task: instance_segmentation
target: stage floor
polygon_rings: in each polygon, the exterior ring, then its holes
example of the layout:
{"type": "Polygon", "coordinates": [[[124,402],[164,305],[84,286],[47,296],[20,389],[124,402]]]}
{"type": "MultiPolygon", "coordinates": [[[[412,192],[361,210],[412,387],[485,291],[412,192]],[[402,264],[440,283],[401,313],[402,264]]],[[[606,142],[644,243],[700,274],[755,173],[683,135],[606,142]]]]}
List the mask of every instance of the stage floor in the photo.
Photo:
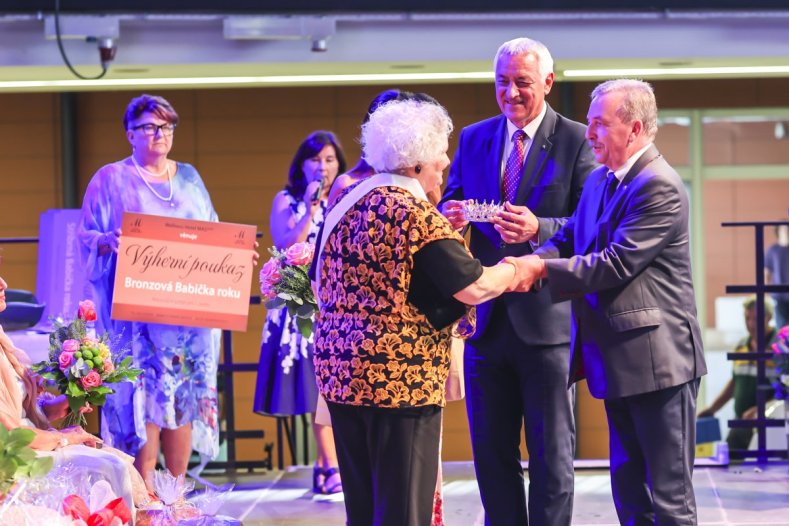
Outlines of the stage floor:
{"type": "MultiPolygon", "coordinates": [[[[747,463],[725,467],[696,467],[694,478],[700,525],[741,526],[789,526],[789,465],[784,463],[759,466],[747,463]]],[[[308,466],[288,470],[241,475],[232,480],[238,485],[220,512],[242,520],[245,526],[341,526],[345,524],[344,507],[341,496],[316,496],[310,490],[312,470],[308,466]]],[[[445,523],[449,526],[474,526],[483,524],[483,515],[472,464],[468,462],[449,462],[444,464],[445,523]]],[[[573,526],[618,524],[611,497],[608,472],[604,469],[577,469],[576,474],[576,493],[573,518],[573,526]]],[[[229,481],[226,477],[206,476],[211,483],[220,484],[229,481]]]]}

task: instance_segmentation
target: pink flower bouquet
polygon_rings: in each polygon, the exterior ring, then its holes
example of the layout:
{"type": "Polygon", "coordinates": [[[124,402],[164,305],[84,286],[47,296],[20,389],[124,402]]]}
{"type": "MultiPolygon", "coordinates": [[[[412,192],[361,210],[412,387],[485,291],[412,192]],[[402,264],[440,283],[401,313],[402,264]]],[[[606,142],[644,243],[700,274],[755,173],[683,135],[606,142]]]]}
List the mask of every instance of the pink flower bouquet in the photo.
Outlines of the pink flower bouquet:
{"type": "Polygon", "coordinates": [[[50,336],[50,346],[49,359],[34,365],[33,370],[55,384],[60,392],[66,395],[70,411],[66,418],[66,425],[85,425],[85,414],[92,411],[93,406],[103,406],[107,395],[115,392],[107,384],[125,381],[133,381],[142,371],[130,367],[132,358],[128,356],[122,359],[120,351],[114,351],[106,333],[100,337],[95,337],[92,326],[96,318],[95,306],[90,300],[80,302],[78,317],[67,324],[54,320],[55,330],[50,336]]]}
{"type": "Polygon", "coordinates": [[[272,257],[264,264],[260,272],[260,290],[267,309],[274,309],[287,308],[290,315],[295,318],[299,330],[306,339],[312,334],[313,316],[317,309],[317,303],[313,292],[308,274],[309,269],[314,253],[314,245],[307,242],[294,244],[286,250],[279,250],[273,247],[268,250],[272,257]]]}

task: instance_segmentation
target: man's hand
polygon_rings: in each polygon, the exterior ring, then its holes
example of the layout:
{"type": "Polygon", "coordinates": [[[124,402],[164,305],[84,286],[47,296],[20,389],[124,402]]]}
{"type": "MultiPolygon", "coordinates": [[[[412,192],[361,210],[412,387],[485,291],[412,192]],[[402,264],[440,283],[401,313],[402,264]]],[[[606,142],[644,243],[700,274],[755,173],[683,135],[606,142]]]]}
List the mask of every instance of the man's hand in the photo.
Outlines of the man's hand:
{"type": "Polygon", "coordinates": [[[514,279],[507,291],[508,292],[526,292],[530,290],[536,281],[546,276],[545,262],[537,256],[533,255],[527,255],[519,257],[505,257],[502,261],[515,265],[516,270],[514,279]]]}
{"type": "Polygon", "coordinates": [[[713,417],[715,413],[714,411],[713,411],[709,408],[708,408],[701,411],[697,414],[697,418],[713,417]]]}
{"type": "Polygon", "coordinates": [[[450,200],[443,204],[442,212],[455,230],[462,230],[468,223],[463,212],[463,201],[450,200]]]}
{"type": "Polygon", "coordinates": [[[510,244],[524,243],[531,240],[538,234],[539,228],[539,223],[537,218],[528,207],[516,205],[506,202],[504,210],[494,217],[492,223],[504,242],[510,244]]]}

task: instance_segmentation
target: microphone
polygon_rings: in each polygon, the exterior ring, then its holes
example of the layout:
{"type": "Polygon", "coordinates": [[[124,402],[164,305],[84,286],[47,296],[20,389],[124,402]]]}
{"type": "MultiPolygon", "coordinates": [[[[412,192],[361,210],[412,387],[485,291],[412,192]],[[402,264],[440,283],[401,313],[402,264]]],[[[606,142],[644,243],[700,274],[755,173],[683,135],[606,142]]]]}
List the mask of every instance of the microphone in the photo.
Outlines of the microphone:
{"type": "Polygon", "coordinates": [[[317,190],[313,196],[312,197],[312,202],[318,202],[322,193],[323,188],[325,179],[321,177],[319,186],[317,190]]]}

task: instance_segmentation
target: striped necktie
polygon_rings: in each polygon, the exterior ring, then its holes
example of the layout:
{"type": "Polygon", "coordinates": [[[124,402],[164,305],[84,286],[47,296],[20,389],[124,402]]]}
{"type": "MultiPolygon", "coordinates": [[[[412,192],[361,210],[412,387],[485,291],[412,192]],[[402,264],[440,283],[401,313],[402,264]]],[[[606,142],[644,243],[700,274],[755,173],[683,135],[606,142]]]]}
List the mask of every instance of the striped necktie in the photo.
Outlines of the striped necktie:
{"type": "Polygon", "coordinates": [[[503,185],[503,195],[505,200],[513,204],[516,199],[525,157],[525,143],[526,135],[523,130],[516,130],[512,136],[513,146],[504,168],[503,185]]]}

